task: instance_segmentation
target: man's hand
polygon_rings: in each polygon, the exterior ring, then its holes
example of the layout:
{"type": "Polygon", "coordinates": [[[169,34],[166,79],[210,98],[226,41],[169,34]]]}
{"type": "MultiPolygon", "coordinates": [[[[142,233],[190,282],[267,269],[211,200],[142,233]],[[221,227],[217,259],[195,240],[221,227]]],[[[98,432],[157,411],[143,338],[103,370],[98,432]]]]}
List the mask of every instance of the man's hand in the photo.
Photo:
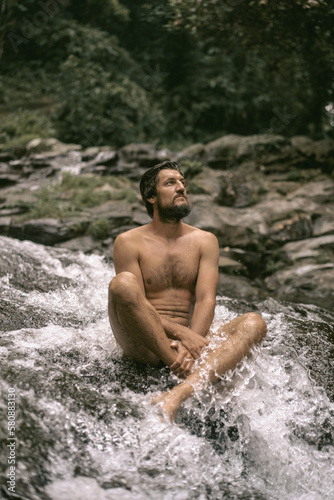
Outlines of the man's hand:
{"type": "Polygon", "coordinates": [[[199,358],[201,354],[204,347],[209,345],[209,341],[204,337],[203,337],[192,330],[188,328],[183,328],[182,332],[182,336],[180,338],[182,344],[190,353],[194,359],[199,358]]]}
{"type": "Polygon", "coordinates": [[[170,345],[176,350],[178,354],[176,359],[170,367],[171,371],[176,375],[183,378],[187,377],[191,373],[191,369],[194,363],[194,359],[186,348],[177,341],[172,341],[170,345]]]}

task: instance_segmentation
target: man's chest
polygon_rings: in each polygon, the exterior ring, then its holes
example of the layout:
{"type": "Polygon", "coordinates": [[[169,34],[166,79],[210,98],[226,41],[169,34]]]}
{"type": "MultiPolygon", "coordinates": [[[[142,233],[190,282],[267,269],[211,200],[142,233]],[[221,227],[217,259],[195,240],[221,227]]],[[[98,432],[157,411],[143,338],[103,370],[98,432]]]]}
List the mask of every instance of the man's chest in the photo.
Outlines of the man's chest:
{"type": "Polygon", "coordinates": [[[144,283],[146,290],[157,291],[168,289],[180,289],[194,291],[196,283],[199,265],[199,254],[198,249],[194,249],[187,245],[182,248],[168,249],[158,246],[151,248],[150,252],[145,251],[141,256],[139,262],[142,273],[144,283]]]}

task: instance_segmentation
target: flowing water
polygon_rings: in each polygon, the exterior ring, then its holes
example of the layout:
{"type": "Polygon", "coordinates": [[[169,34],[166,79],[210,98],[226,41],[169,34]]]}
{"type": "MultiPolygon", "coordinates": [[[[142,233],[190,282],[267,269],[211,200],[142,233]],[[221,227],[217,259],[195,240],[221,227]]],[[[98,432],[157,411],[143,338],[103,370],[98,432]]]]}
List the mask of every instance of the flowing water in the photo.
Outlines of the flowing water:
{"type": "Polygon", "coordinates": [[[97,255],[90,256],[1,237],[0,242],[0,343],[1,491],[3,498],[64,500],[225,499],[334,499],[334,437],[333,432],[334,410],[334,349],[333,314],[313,306],[294,305],[269,299],[255,304],[248,304],[218,296],[214,326],[250,310],[261,312],[268,325],[268,335],[264,343],[215,386],[202,391],[185,403],[174,425],[161,421],[150,401],[157,392],[172,387],[177,381],[167,368],[158,370],[122,360],[107,320],[107,284],[114,274],[114,268],[97,255]],[[13,400],[15,394],[15,428],[11,437],[7,426],[9,402],[13,400]],[[14,470],[7,462],[15,457],[14,470]],[[10,476],[15,486],[10,491],[10,476]]]}

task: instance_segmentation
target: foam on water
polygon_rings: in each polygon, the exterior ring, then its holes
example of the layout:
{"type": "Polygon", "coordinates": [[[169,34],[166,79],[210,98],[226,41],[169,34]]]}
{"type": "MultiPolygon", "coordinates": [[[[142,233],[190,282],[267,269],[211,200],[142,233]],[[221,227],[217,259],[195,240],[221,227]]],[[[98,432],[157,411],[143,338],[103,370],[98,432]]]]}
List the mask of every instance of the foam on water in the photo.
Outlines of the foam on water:
{"type": "MultiPolygon", "coordinates": [[[[325,360],[333,346],[333,316],[313,306],[296,306],[279,303],[271,299],[254,305],[268,323],[268,335],[263,344],[213,387],[205,388],[185,403],[174,425],[161,422],[151,401],[153,395],[175,384],[177,379],[166,369],[141,368],[129,361],[122,360],[107,320],[107,286],[115,271],[101,257],[84,255],[0,237],[2,262],[18,261],[22,267],[17,271],[8,264],[1,277],[1,308],[14,303],[16,312],[12,318],[4,314],[0,351],[0,412],[5,414],[7,387],[15,387],[17,396],[17,490],[22,498],[62,500],[109,499],[131,500],[154,499],[299,499],[316,500],[333,498],[334,486],[333,472],[334,444],[333,431],[334,409],[322,380],[333,378],[333,365],[325,360]],[[49,281],[51,287],[38,290],[39,272],[35,266],[42,268],[45,283],[49,281]]],[[[229,299],[219,298],[213,328],[248,310],[250,306],[229,299]]],[[[2,494],[10,498],[5,486],[6,456],[1,454],[2,494]]],[[[1,442],[6,442],[6,429],[1,427],[1,442]]]]}

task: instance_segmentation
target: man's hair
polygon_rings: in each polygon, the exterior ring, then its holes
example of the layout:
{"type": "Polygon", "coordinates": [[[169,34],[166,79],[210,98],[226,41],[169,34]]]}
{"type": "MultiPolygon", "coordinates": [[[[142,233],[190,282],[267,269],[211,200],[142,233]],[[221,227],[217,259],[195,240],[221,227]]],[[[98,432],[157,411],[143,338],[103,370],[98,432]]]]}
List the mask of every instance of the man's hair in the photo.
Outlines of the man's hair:
{"type": "Polygon", "coordinates": [[[140,182],[140,190],[142,199],[148,213],[151,218],[153,218],[153,205],[147,199],[156,195],[156,188],[158,181],[158,175],[161,170],[166,169],[171,169],[176,170],[182,175],[183,175],[177,163],[172,161],[167,160],[154,166],[147,170],[143,175],[140,182]]]}

